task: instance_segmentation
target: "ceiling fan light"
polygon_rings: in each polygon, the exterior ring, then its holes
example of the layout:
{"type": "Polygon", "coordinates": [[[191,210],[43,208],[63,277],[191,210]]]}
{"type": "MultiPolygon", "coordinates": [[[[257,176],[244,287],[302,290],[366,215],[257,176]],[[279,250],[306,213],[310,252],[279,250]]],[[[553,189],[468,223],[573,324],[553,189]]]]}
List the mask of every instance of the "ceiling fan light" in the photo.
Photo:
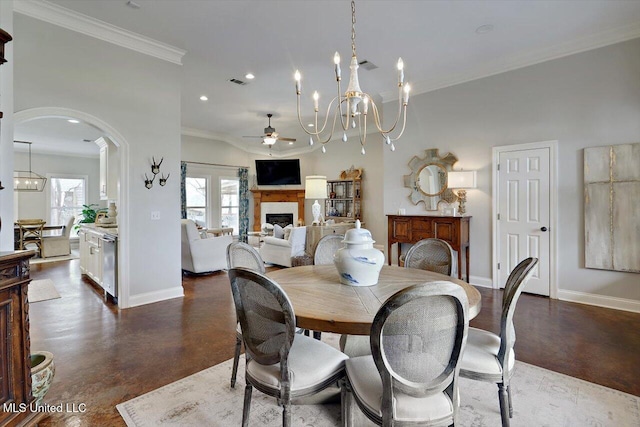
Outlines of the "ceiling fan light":
{"type": "Polygon", "coordinates": [[[263,139],[263,144],[266,145],[271,146],[275,144],[278,138],[270,136],[265,136],[263,139]]]}

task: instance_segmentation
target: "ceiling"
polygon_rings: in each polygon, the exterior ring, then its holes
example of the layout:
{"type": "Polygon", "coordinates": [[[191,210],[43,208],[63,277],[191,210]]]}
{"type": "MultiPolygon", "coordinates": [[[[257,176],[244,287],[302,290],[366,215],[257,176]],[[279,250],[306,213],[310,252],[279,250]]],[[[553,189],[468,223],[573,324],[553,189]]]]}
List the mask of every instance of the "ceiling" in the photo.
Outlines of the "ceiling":
{"type": "MultiPolygon", "coordinates": [[[[348,1],[308,0],[289,1],[283,0],[133,0],[140,8],[129,7],[126,0],[98,1],[52,0],[53,4],[72,10],[184,50],[181,105],[183,133],[224,140],[251,152],[265,150],[259,138],[243,138],[244,135],[261,135],[267,124],[266,113],[274,113],[271,123],[282,137],[298,138],[294,146],[279,142],[272,148],[276,154],[292,154],[308,149],[308,138],[298,125],[293,74],[297,68],[302,72],[303,123],[312,122],[313,102],[310,95],[317,89],[320,93],[320,111],[336,93],[332,58],[336,50],[341,53],[343,76],[346,85],[351,32],[351,11],[348,1]],[[237,85],[228,81],[232,78],[248,81],[247,85],[237,85]],[[256,75],[255,80],[247,80],[244,75],[250,72],[256,75]],[[199,99],[202,94],[210,98],[205,103],[199,99]]],[[[380,67],[371,71],[360,69],[360,83],[364,91],[386,101],[397,97],[396,62],[400,55],[404,60],[406,80],[411,82],[413,95],[628,39],[640,37],[640,1],[579,1],[569,0],[539,1],[359,0],[356,5],[356,44],[359,61],[367,60],[380,67]],[[490,32],[475,31],[486,24],[494,27],[490,32]]],[[[37,132],[26,124],[20,132],[37,132]]]]}

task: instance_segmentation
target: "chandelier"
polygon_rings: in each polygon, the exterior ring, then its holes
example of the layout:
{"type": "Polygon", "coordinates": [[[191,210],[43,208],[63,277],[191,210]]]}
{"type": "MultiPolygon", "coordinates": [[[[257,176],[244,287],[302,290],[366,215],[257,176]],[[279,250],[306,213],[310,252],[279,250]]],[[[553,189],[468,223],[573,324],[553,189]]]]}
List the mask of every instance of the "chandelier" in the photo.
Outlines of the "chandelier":
{"type": "Polygon", "coordinates": [[[32,142],[20,141],[14,141],[14,143],[28,144],[29,148],[29,171],[15,170],[14,173],[14,191],[42,192],[47,182],[47,178],[32,171],[31,166],[31,148],[32,142]]]}
{"type": "Polygon", "coordinates": [[[406,123],[406,111],[409,97],[410,85],[404,82],[404,66],[402,58],[398,59],[397,65],[398,73],[398,111],[395,121],[389,129],[383,129],[378,108],[370,95],[362,91],[359,84],[358,73],[359,64],[356,55],[355,34],[355,1],[351,0],[352,19],[351,36],[352,55],[350,65],[350,77],[348,86],[343,95],[341,88],[340,54],[336,52],[334,56],[335,74],[338,95],[329,103],[323,125],[318,128],[319,95],[316,90],[313,94],[315,116],[314,131],[309,131],[302,122],[300,111],[301,83],[301,74],[297,69],[294,76],[296,84],[297,104],[297,113],[300,126],[309,136],[309,145],[313,145],[315,141],[322,144],[322,153],[326,152],[325,145],[332,140],[336,127],[336,123],[339,119],[343,132],[342,141],[347,142],[347,131],[349,127],[358,129],[361,147],[361,153],[365,155],[365,145],[367,134],[367,116],[373,114],[374,123],[384,142],[389,145],[391,151],[395,151],[394,141],[398,140],[403,134],[406,123]],[[334,103],[336,104],[331,125],[327,128],[334,103]],[[401,128],[394,136],[390,135],[396,131],[399,122],[403,123],[401,128]]]}

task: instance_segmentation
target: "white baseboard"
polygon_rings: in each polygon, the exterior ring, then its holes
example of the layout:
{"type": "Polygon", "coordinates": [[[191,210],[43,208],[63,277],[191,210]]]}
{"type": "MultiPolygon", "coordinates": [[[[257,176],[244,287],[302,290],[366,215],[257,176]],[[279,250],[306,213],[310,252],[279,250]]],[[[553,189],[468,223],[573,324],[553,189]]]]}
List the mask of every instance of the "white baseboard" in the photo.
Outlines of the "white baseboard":
{"type": "Polygon", "coordinates": [[[129,303],[127,308],[138,306],[175,298],[184,297],[184,290],[182,286],[181,286],[171,288],[158,291],[143,293],[144,294],[131,295],[129,298],[129,303]]]}
{"type": "Polygon", "coordinates": [[[470,281],[469,283],[475,286],[490,288],[493,288],[493,284],[491,279],[489,278],[481,277],[472,275],[469,279],[470,281]]]}
{"type": "Polygon", "coordinates": [[[558,290],[558,299],[564,301],[573,302],[608,308],[632,312],[640,313],[640,301],[606,296],[595,294],[564,290],[558,290]]]}

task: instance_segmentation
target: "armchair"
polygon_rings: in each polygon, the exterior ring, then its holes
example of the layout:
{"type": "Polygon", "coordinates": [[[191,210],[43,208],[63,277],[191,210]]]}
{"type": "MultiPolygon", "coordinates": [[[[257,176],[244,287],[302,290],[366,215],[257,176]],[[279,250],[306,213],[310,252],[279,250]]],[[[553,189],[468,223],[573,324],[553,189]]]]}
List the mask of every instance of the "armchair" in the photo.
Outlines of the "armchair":
{"type": "Polygon", "coordinates": [[[271,236],[264,237],[264,245],[260,248],[260,254],[264,262],[288,267],[292,266],[291,257],[301,256],[305,254],[306,232],[306,226],[293,227],[288,237],[284,239],[271,236]]]}
{"type": "Polygon", "coordinates": [[[41,258],[70,255],[71,252],[70,247],[70,233],[74,223],[75,218],[71,216],[62,230],[62,233],[58,235],[44,236],[41,239],[41,258]]]}
{"type": "Polygon", "coordinates": [[[194,273],[211,272],[226,269],[227,265],[226,253],[227,247],[233,240],[233,236],[227,235],[214,237],[202,238],[193,220],[183,219],[181,223],[181,233],[182,270],[194,273]]]}

